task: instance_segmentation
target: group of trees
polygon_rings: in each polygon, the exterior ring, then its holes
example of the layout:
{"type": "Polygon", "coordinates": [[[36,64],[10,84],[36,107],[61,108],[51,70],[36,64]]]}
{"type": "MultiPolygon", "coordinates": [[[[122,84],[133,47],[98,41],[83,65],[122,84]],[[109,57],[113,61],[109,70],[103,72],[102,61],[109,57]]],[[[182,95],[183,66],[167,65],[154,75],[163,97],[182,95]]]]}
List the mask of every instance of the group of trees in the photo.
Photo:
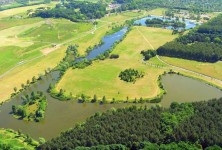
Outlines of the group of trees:
{"type": "Polygon", "coordinates": [[[30,96],[28,95],[22,97],[23,102],[22,105],[17,105],[19,106],[12,105],[12,112],[13,114],[22,118],[27,118],[29,120],[34,120],[38,122],[39,121],[44,118],[45,111],[47,106],[47,102],[46,97],[42,94],[44,93],[37,91],[39,92],[32,92],[30,96]],[[35,105],[34,112],[32,112],[28,111],[29,107],[33,105],[34,107],[35,105]]]}
{"type": "Polygon", "coordinates": [[[40,146],[41,149],[73,149],[79,146],[90,147],[100,145],[121,144],[129,148],[137,147],[142,149],[147,146],[160,147],[164,147],[171,144],[172,148],[183,145],[188,147],[192,145],[200,149],[215,145],[222,146],[222,128],[221,124],[222,120],[222,98],[221,98],[216,100],[216,99],[205,102],[185,103],[184,104],[172,103],[169,109],[166,109],[158,107],[153,107],[149,109],[145,107],[138,107],[134,106],[127,108],[110,110],[104,113],[98,113],[86,120],[86,122],[82,124],[78,124],[72,129],[62,133],[59,137],[53,139],[40,146]],[[144,142],[142,141],[148,141],[152,143],[144,142]],[[150,144],[155,143],[157,144],[150,144]]]}
{"type": "Polygon", "coordinates": [[[141,51],[141,53],[144,57],[144,60],[148,60],[153,57],[155,57],[157,53],[156,52],[155,50],[150,50],[144,51],[145,50],[141,51]]]}
{"type": "Polygon", "coordinates": [[[33,13],[33,17],[52,18],[64,18],[68,19],[72,21],[79,21],[89,19],[94,19],[103,17],[106,13],[106,5],[105,5],[102,3],[94,3],[83,1],[84,2],[70,0],[66,3],[62,4],[57,4],[55,8],[43,10],[37,10],[35,11],[37,12],[33,13]]]}
{"type": "Polygon", "coordinates": [[[122,4],[118,11],[120,11],[136,9],[141,9],[145,8],[145,9],[149,8],[158,7],[163,7],[179,9],[185,9],[191,11],[197,12],[204,11],[221,11],[222,9],[221,4],[222,6],[222,0],[214,0],[210,1],[208,0],[204,1],[196,0],[114,0],[114,2],[121,4],[122,4]]]}
{"type": "Polygon", "coordinates": [[[147,26],[152,27],[161,27],[165,28],[169,26],[171,26],[175,29],[181,28],[185,28],[186,26],[186,24],[184,22],[176,21],[177,20],[167,21],[168,20],[164,21],[162,19],[156,18],[152,18],[154,19],[147,19],[145,23],[146,23],[147,26]]]}
{"type": "Polygon", "coordinates": [[[206,23],[202,25],[196,29],[183,36],[182,36],[171,42],[169,42],[162,46],[157,49],[157,53],[160,55],[166,56],[175,57],[186,59],[195,60],[205,62],[215,62],[221,60],[222,60],[222,25],[221,27],[222,21],[222,15],[220,15],[207,23],[206,23]]]}
{"type": "Polygon", "coordinates": [[[140,72],[137,70],[133,69],[129,68],[131,69],[127,69],[125,70],[120,72],[119,77],[120,79],[127,82],[131,82],[135,83],[138,78],[140,78],[144,77],[144,72],[140,72]]]}

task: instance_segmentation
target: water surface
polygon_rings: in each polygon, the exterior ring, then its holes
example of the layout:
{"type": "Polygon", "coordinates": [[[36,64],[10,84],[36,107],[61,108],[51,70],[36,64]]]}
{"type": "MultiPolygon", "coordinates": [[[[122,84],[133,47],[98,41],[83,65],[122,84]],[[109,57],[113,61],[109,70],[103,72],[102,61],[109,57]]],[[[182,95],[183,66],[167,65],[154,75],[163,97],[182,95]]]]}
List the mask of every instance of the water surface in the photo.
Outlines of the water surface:
{"type": "MultiPolygon", "coordinates": [[[[134,24],[141,24],[143,26],[147,26],[145,22],[146,22],[147,19],[151,20],[155,18],[162,19],[160,20],[167,21],[172,21],[177,19],[175,18],[170,19],[168,18],[163,18],[162,16],[158,16],[150,15],[152,16],[148,16],[141,19],[135,21],[134,24]]],[[[185,29],[190,29],[196,27],[198,24],[190,20],[186,19],[184,20],[186,21],[182,21],[182,19],[179,19],[180,22],[184,22],[186,25],[185,29]]],[[[167,26],[166,29],[168,29],[172,30],[174,28],[171,26],[167,26]]],[[[179,29],[181,29],[180,27],[179,29]]]]}

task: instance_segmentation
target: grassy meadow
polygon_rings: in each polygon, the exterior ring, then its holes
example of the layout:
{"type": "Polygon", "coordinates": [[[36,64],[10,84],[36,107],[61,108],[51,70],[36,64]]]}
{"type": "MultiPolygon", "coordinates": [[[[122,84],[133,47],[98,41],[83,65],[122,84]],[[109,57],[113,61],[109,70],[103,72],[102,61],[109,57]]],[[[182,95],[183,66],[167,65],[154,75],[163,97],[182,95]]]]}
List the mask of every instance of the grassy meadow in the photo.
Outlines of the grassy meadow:
{"type": "Polygon", "coordinates": [[[51,3],[49,4],[42,4],[30,6],[21,7],[17,8],[9,9],[8,10],[0,11],[0,19],[13,16],[16,15],[23,15],[25,14],[27,10],[34,9],[41,7],[53,7],[57,4],[55,3],[51,3]]]}
{"type": "Polygon", "coordinates": [[[57,86],[57,89],[65,89],[67,93],[71,92],[76,95],[81,94],[85,94],[92,97],[95,93],[99,99],[105,96],[110,100],[114,98],[117,100],[122,100],[127,98],[131,99],[143,97],[146,98],[150,98],[154,97],[160,93],[157,81],[159,75],[161,75],[164,71],[164,69],[160,69],[152,66],[146,65],[141,62],[142,58],[142,55],[140,55],[141,50],[145,50],[149,49],[156,48],[168,41],[172,40],[177,36],[171,35],[171,31],[162,29],[151,28],[143,27],[133,27],[133,29],[121,43],[114,49],[113,54],[119,54],[120,57],[117,59],[109,59],[102,61],[96,61],[90,66],[83,69],[69,69],[63,77],[57,86]],[[146,72],[144,78],[138,79],[135,84],[125,82],[119,79],[118,75],[122,71],[129,68],[131,68],[146,72]],[[152,47],[148,44],[147,39],[152,45],[152,47]],[[142,36],[140,32],[143,32],[142,36]]]}
{"type": "Polygon", "coordinates": [[[23,149],[34,150],[36,145],[38,145],[38,142],[37,142],[33,140],[32,139],[32,143],[30,144],[25,141],[26,140],[26,136],[22,134],[21,135],[14,131],[10,129],[0,129],[0,145],[6,145],[10,146],[11,149],[16,150],[23,149]]]}
{"type": "Polygon", "coordinates": [[[222,62],[210,63],[199,62],[190,60],[186,60],[182,59],[167,57],[161,57],[161,59],[170,64],[187,69],[203,74],[209,76],[222,80],[222,62]]]}

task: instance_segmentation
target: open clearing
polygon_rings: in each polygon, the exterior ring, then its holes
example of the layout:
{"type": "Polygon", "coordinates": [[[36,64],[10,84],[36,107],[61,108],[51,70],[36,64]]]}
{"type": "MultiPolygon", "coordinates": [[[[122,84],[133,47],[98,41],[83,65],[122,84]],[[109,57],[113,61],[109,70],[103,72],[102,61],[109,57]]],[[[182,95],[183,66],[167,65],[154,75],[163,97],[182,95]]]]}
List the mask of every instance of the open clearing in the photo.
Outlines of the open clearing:
{"type": "Polygon", "coordinates": [[[69,69],[63,77],[57,86],[57,89],[65,89],[67,93],[80,94],[85,94],[92,97],[95,93],[100,99],[102,96],[106,96],[110,101],[113,97],[117,100],[121,100],[126,99],[127,95],[131,99],[143,97],[146,98],[150,98],[154,97],[160,93],[160,90],[157,82],[158,76],[164,72],[164,69],[161,69],[147,65],[146,65],[141,62],[142,58],[142,55],[140,55],[141,50],[153,49],[147,42],[144,38],[139,32],[139,31],[143,32],[144,36],[151,42],[153,47],[156,48],[168,41],[173,40],[176,36],[171,34],[172,31],[168,30],[152,28],[142,27],[133,27],[133,29],[121,43],[114,49],[113,54],[119,54],[120,58],[115,60],[107,59],[108,60],[94,62],[91,66],[87,67],[84,69],[69,69]],[[145,77],[138,80],[135,84],[131,83],[127,83],[120,80],[118,76],[120,72],[129,68],[133,68],[145,72],[145,77]]]}
{"type": "Polygon", "coordinates": [[[16,8],[2,11],[0,11],[0,19],[3,18],[15,15],[26,12],[27,10],[34,9],[41,7],[52,7],[56,5],[56,3],[52,3],[48,4],[44,4],[29,6],[16,8]]]}

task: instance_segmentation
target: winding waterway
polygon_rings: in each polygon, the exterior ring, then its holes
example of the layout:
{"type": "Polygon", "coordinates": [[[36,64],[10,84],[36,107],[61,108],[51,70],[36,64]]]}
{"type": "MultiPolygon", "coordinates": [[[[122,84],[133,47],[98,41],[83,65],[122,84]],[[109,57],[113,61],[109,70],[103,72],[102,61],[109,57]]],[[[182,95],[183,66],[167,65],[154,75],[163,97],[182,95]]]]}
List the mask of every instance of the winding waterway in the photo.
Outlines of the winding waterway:
{"type": "MultiPolygon", "coordinates": [[[[90,116],[97,112],[103,112],[114,107],[115,108],[120,108],[127,107],[131,105],[144,105],[151,106],[156,104],[128,104],[124,103],[120,104],[105,104],[101,105],[97,103],[79,103],[75,101],[70,101],[64,102],[57,100],[53,98],[46,92],[48,88],[50,83],[54,84],[59,77],[59,71],[55,71],[45,76],[39,81],[30,87],[19,95],[4,104],[0,108],[0,128],[11,128],[15,130],[21,129],[25,133],[31,135],[33,138],[38,139],[38,137],[43,137],[48,140],[58,135],[62,131],[64,131],[74,126],[75,123],[84,121],[90,116]],[[29,94],[33,91],[43,91],[47,98],[48,104],[44,120],[38,123],[34,122],[30,122],[16,119],[10,114],[12,105],[17,105],[22,103],[21,96],[24,95],[29,94]]],[[[190,102],[222,97],[222,92],[216,88],[208,85],[200,81],[185,77],[177,75],[166,75],[162,77],[162,82],[167,93],[163,98],[160,104],[164,107],[169,107],[170,103],[174,101],[181,102],[190,102]]],[[[107,36],[103,38],[104,44],[99,47],[95,48],[92,52],[89,53],[88,59],[92,59],[103,52],[111,47],[114,43],[122,38],[126,31],[126,27],[124,29],[112,35],[107,36]],[[109,47],[105,44],[107,44],[106,40],[108,40],[109,47]],[[113,38],[112,42],[109,41],[113,38]]]]}

